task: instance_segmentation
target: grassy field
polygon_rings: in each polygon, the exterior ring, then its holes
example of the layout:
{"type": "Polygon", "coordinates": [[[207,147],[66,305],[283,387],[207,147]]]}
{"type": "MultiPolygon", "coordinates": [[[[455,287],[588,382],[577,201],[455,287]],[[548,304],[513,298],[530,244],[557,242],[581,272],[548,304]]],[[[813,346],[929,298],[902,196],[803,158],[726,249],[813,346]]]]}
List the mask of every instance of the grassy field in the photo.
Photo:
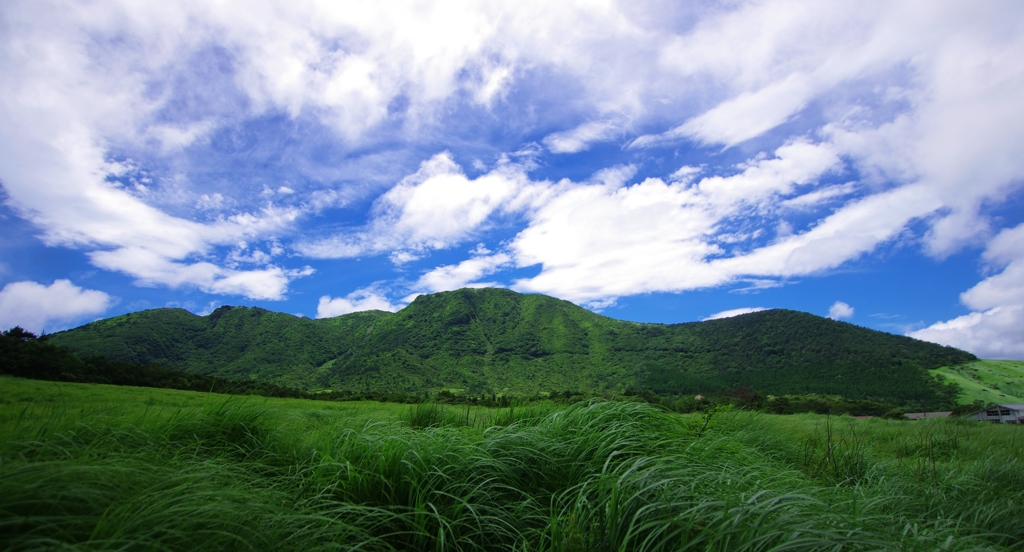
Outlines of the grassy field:
{"type": "Polygon", "coordinates": [[[961,366],[947,367],[929,371],[933,374],[940,374],[948,380],[957,383],[963,390],[957,400],[961,403],[970,403],[976,400],[980,400],[986,403],[1017,404],[1024,404],[1024,361],[1004,360],[982,360],[961,366]]]}
{"type": "Polygon", "coordinates": [[[62,549],[193,550],[596,550],[1019,550],[1024,538],[1024,428],[950,420],[907,422],[808,415],[780,416],[731,411],[681,416],[638,403],[602,402],[495,409],[230,397],[178,391],[44,382],[0,377],[0,548],[12,550],[62,549]]]}

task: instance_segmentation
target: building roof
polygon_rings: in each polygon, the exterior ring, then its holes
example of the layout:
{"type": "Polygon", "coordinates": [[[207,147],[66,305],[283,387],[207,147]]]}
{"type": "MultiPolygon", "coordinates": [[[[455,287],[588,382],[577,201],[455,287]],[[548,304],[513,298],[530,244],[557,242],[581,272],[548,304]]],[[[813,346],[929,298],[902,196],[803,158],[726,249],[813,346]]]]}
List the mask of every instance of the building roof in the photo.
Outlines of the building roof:
{"type": "Polygon", "coordinates": [[[952,416],[952,411],[945,411],[943,412],[918,412],[906,413],[905,417],[909,419],[914,420],[926,418],[943,418],[952,416]]]}

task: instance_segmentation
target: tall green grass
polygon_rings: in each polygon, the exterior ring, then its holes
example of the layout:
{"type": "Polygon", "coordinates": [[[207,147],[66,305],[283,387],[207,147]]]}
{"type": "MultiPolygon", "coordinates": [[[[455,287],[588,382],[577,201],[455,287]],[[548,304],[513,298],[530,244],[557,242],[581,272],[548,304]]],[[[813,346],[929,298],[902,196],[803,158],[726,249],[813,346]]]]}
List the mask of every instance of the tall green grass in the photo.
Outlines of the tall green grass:
{"type": "Polygon", "coordinates": [[[238,398],[168,401],[153,406],[57,397],[53,399],[0,404],[0,549],[255,550],[547,550],[551,551],[750,550],[1015,550],[1024,540],[1019,514],[1024,508],[1021,429],[942,421],[909,423],[809,416],[776,417],[739,412],[719,414],[709,421],[666,413],[644,404],[595,402],[566,406],[534,405],[491,410],[433,405],[381,406],[374,410],[314,402],[238,398]]]}

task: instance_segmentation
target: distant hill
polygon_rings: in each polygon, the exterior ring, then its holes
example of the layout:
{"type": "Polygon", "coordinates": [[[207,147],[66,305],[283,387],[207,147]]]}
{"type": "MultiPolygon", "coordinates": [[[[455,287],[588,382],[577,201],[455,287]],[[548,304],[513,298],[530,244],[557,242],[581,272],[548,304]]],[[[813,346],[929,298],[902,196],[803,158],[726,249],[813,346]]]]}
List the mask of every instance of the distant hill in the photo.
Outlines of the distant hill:
{"type": "Polygon", "coordinates": [[[747,386],[766,394],[832,393],[852,398],[875,398],[901,403],[925,400],[930,404],[950,400],[950,393],[935,382],[927,370],[978,360],[966,352],[795,311],[769,310],[719,320],[671,325],[625,322],[601,316],[568,302],[542,295],[525,295],[502,289],[466,289],[421,296],[396,314],[372,310],[317,321],[256,308],[222,307],[204,318],[180,309],[157,309],[118,316],[50,336],[51,342],[85,355],[99,355],[140,364],[157,362],[171,368],[228,378],[259,380],[307,389],[333,387],[360,390],[420,392],[453,389],[474,393],[531,393],[539,391],[595,391],[652,390],[660,394],[713,393],[747,386]]]}

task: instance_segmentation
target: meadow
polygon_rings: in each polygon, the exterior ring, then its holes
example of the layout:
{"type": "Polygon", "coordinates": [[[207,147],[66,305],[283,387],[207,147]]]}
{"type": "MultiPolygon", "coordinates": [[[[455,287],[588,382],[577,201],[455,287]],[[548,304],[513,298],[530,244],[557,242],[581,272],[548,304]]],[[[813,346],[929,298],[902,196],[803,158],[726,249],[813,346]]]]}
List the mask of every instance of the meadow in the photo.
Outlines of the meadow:
{"type": "Polygon", "coordinates": [[[912,422],[815,415],[782,416],[724,409],[687,415],[672,414],[640,402],[586,400],[575,404],[540,403],[499,409],[429,404],[338,403],[297,399],[228,396],[182,391],[0,378],[0,547],[10,550],[64,549],[73,550],[552,550],[1019,550],[1024,540],[1024,428],[948,419],[912,422]]]}
{"type": "Polygon", "coordinates": [[[1024,361],[1004,360],[980,360],[964,364],[944,367],[928,371],[934,375],[941,375],[946,381],[955,383],[960,387],[959,402],[964,403],[979,401],[985,403],[1018,404],[1024,403],[1024,361]]]}

